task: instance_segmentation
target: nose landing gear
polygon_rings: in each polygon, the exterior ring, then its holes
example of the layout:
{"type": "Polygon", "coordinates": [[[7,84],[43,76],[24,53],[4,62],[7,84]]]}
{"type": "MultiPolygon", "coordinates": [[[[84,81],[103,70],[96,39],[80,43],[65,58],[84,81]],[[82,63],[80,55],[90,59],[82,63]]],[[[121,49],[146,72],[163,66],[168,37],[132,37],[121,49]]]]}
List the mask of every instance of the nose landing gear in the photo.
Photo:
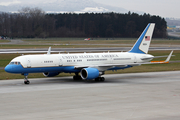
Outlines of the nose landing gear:
{"type": "Polygon", "coordinates": [[[24,78],[24,84],[30,84],[30,81],[26,78],[24,78]]]}
{"type": "Polygon", "coordinates": [[[28,79],[28,73],[24,73],[26,74],[21,74],[25,76],[24,80],[24,84],[30,84],[30,81],[28,79]]]}

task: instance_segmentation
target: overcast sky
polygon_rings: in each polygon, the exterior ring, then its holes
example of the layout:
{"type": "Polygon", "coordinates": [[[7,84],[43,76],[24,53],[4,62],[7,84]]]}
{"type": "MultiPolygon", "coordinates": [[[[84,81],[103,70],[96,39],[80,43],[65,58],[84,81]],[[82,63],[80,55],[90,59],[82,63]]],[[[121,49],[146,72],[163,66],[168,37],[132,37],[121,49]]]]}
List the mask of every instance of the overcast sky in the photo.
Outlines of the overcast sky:
{"type": "Polygon", "coordinates": [[[122,7],[128,10],[132,10],[141,11],[152,14],[153,15],[159,15],[163,17],[171,17],[180,18],[180,0],[93,0],[98,2],[111,5],[116,6],[122,7]]]}
{"type": "MultiPolygon", "coordinates": [[[[180,0],[93,0],[94,2],[101,3],[113,6],[120,7],[121,7],[128,10],[140,11],[144,12],[149,13],[152,15],[158,15],[162,17],[169,17],[180,18],[180,0]]],[[[39,2],[46,2],[46,3],[50,2],[57,1],[57,0],[23,0],[0,0],[0,5],[8,5],[12,3],[16,4],[32,2],[34,3],[39,2]]],[[[60,1],[62,0],[58,0],[60,1]]]]}

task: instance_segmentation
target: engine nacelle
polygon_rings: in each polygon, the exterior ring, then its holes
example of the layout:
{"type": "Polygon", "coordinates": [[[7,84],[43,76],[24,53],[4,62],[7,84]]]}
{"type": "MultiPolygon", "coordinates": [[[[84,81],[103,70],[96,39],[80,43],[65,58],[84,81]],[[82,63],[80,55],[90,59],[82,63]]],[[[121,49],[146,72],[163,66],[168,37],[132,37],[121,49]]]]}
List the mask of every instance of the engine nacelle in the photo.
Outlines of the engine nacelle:
{"type": "Polygon", "coordinates": [[[59,72],[46,72],[42,74],[45,76],[48,77],[53,77],[59,75],[59,72]]]}
{"type": "Polygon", "coordinates": [[[96,68],[84,68],[80,71],[82,72],[80,73],[83,80],[91,80],[96,78],[99,77],[99,70],[96,68]]]}

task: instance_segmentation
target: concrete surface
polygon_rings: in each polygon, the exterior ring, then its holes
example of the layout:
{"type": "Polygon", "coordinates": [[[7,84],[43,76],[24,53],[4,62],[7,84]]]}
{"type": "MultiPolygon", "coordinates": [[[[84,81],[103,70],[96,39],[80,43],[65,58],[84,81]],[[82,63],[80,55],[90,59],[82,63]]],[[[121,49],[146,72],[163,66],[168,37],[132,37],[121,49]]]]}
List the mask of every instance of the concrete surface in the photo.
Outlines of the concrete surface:
{"type": "Polygon", "coordinates": [[[71,77],[51,78],[29,79],[32,83],[29,85],[24,85],[22,80],[0,80],[0,120],[50,120],[48,119],[57,120],[179,120],[180,116],[180,71],[173,71],[171,72],[162,72],[140,73],[122,74],[108,75],[104,75],[107,81],[103,82],[95,82],[73,81],[71,77]]]}

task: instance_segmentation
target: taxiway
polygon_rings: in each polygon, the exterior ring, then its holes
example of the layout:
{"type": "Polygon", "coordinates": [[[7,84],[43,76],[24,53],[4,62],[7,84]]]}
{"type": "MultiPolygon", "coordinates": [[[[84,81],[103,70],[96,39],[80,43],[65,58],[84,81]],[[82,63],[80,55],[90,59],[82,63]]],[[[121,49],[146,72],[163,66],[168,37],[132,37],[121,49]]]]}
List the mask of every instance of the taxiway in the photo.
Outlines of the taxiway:
{"type": "Polygon", "coordinates": [[[0,119],[5,120],[46,120],[50,119],[55,120],[93,120],[158,120],[179,120],[180,116],[180,71],[172,71],[170,72],[161,72],[139,73],[122,74],[104,75],[107,81],[103,82],[95,82],[73,81],[71,77],[63,77],[45,78],[29,79],[32,83],[29,85],[23,85],[23,79],[19,80],[0,80],[0,119]]]}

